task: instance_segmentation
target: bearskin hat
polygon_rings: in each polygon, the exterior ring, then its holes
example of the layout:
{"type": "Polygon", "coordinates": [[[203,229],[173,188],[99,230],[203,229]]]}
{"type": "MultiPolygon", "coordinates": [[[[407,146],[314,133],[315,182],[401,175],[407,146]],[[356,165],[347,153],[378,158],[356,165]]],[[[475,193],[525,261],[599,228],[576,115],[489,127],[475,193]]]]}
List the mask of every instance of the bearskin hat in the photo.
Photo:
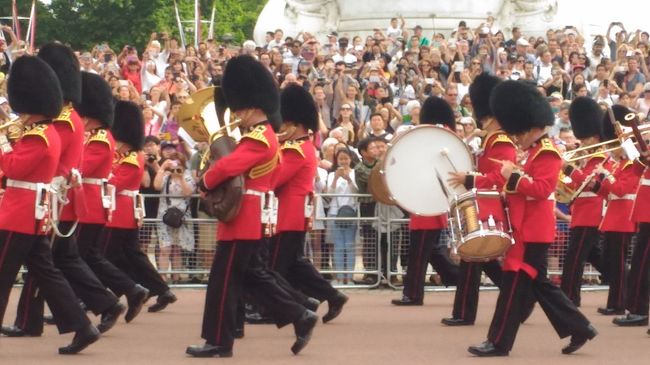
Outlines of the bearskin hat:
{"type": "Polygon", "coordinates": [[[603,111],[596,101],[589,97],[577,97],[572,102],[569,109],[569,116],[571,124],[575,137],[579,139],[582,139],[595,136],[601,137],[603,132],[603,111]]]}
{"type": "Polygon", "coordinates": [[[625,116],[633,112],[628,108],[622,105],[615,104],[611,107],[614,118],[614,121],[611,121],[609,113],[605,113],[602,119],[603,127],[602,136],[602,140],[609,140],[617,138],[616,130],[613,122],[619,122],[623,126],[629,126],[629,122],[625,121],[625,116]]]}
{"type": "Polygon", "coordinates": [[[469,93],[476,121],[481,128],[482,126],[482,119],[493,116],[493,115],[489,102],[491,93],[494,87],[499,84],[502,80],[487,73],[483,73],[478,75],[469,87],[469,93]]]}
{"type": "Polygon", "coordinates": [[[37,57],[29,56],[24,56],[19,58],[13,63],[9,77],[8,84],[8,100],[12,109],[18,113],[42,115],[52,118],[56,117],[60,114],[63,104],[63,98],[61,89],[56,74],[49,65],[37,57]]]}
{"type": "MultiPolygon", "coordinates": [[[[227,64],[222,80],[222,90],[226,101],[231,110],[236,111],[249,108],[258,108],[265,112],[268,117],[279,111],[279,90],[270,72],[260,63],[252,57],[247,55],[242,55],[231,59],[227,64]]],[[[279,127],[279,120],[275,121],[269,120],[276,131],[279,127]]]]}
{"type": "Polygon", "coordinates": [[[455,118],[454,113],[449,104],[444,100],[438,97],[430,96],[423,103],[420,114],[420,124],[441,124],[446,126],[452,130],[455,130],[455,118]]]}
{"type": "Polygon", "coordinates": [[[87,72],[82,72],[82,99],[80,103],[74,103],[74,107],[81,116],[96,119],[106,128],[110,128],[113,124],[114,110],[112,91],[109,85],[101,76],[87,72]]]}
{"type": "Polygon", "coordinates": [[[142,112],[138,105],[129,101],[119,101],[115,104],[114,115],[114,123],[111,130],[115,139],[118,141],[129,144],[134,150],[141,150],[144,144],[144,122],[142,112]]]}
{"type": "Polygon", "coordinates": [[[522,82],[509,80],[501,83],[494,88],[490,97],[490,106],[492,111],[506,133],[517,134],[528,131],[533,128],[543,128],[554,125],[554,115],[548,102],[544,96],[539,92],[535,86],[522,82]]]}
{"type": "Polygon", "coordinates": [[[38,57],[48,63],[55,72],[59,80],[63,94],[63,100],[79,103],[81,100],[81,75],[79,62],[73,51],[67,46],[57,43],[48,43],[39,49],[38,57]]]}
{"type": "Polygon", "coordinates": [[[292,122],[303,125],[307,129],[314,131],[318,131],[318,113],[316,105],[311,94],[302,87],[297,84],[291,84],[283,89],[281,93],[281,101],[280,105],[282,120],[292,122]]]}

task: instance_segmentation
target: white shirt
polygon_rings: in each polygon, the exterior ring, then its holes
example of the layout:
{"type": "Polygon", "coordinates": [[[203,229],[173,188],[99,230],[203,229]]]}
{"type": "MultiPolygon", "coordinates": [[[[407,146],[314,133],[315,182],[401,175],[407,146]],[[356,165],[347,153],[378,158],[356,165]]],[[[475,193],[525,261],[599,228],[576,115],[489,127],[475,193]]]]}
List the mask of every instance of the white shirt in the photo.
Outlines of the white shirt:
{"type": "Polygon", "coordinates": [[[537,65],[536,65],[533,71],[533,74],[536,80],[538,85],[542,85],[551,78],[552,78],[552,64],[545,65],[541,62],[537,65]]]}
{"type": "MultiPolygon", "coordinates": [[[[351,169],[349,174],[350,182],[343,178],[339,178],[333,191],[331,188],[335,177],[335,172],[330,172],[327,178],[327,183],[328,193],[333,194],[355,194],[359,191],[355,181],[355,173],[354,169],[351,169]]],[[[330,201],[328,214],[331,216],[336,216],[339,208],[345,205],[351,206],[352,208],[357,209],[357,197],[332,197],[330,201]]]]}

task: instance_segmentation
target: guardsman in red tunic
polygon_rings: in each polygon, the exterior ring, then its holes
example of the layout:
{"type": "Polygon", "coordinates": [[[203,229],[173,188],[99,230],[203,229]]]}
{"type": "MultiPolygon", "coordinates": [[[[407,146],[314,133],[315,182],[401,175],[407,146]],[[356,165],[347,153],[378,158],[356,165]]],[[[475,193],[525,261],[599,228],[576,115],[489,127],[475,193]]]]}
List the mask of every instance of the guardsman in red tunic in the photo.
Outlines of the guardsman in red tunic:
{"type": "MultiPolygon", "coordinates": [[[[100,280],[118,296],[126,295],[129,307],[124,318],[128,324],[140,311],[148,294],[148,290],[137,284],[125,273],[116,267],[103,256],[99,237],[112,212],[115,198],[113,189],[108,183],[113,164],[115,149],[115,141],[110,130],[113,123],[114,113],[112,90],[106,81],[98,75],[82,71],[82,102],[75,105],[89,135],[84,147],[83,160],[81,167],[83,189],[87,208],[85,213],[79,216],[79,224],[77,228],[77,241],[80,255],[100,280]]],[[[102,332],[106,331],[113,316],[102,316],[102,323],[98,327],[102,332]]]]}
{"type": "MultiPolygon", "coordinates": [[[[144,126],[142,112],[138,105],[131,102],[119,101],[115,104],[114,121],[112,132],[116,142],[115,147],[118,158],[114,164],[108,184],[114,186],[116,196],[115,209],[110,220],[106,224],[100,240],[103,244],[102,249],[106,258],[118,268],[125,272],[137,283],[149,290],[151,296],[157,296],[157,302],[148,309],[149,312],[158,312],[177,300],[175,296],[140,247],[139,238],[139,227],[144,217],[143,199],[139,192],[140,183],[144,172],[144,156],[141,150],[144,143],[144,126]]],[[[142,295],[141,290],[138,299],[142,295]]]]}
{"type": "Polygon", "coordinates": [[[506,180],[505,187],[515,239],[515,243],[506,254],[497,306],[489,330],[487,341],[477,346],[470,346],[468,352],[478,356],[507,356],[512,348],[528,298],[532,293],[561,338],[571,336],[570,344],[562,349],[562,353],[568,354],[576,351],[596,335],[596,331],[561,290],[550,282],[547,276],[547,252],[555,237],[555,208],[554,193],[560,174],[562,159],[552,140],[545,133],[555,120],[549,104],[536,88],[530,85],[514,81],[504,81],[493,90],[490,103],[495,116],[505,131],[516,137],[517,144],[528,154],[523,168],[519,169],[510,161],[502,162],[501,172],[506,180]]]}
{"type": "MultiPolygon", "coordinates": [[[[458,185],[464,185],[468,190],[477,189],[502,191],[505,181],[500,172],[501,164],[497,161],[507,161],[516,162],[516,147],[508,135],[501,129],[501,125],[494,117],[489,105],[489,100],[492,89],[502,80],[485,73],[478,76],[470,86],[469,94],[471,99],[476,119],[481,127],[487,134],[483,141],[482,151],[477,160],[478,175],[462,173],[452,173],[451,183],[458,185]]],[[[485,272],[495,285],[499,286],[501,274],[501,266],[497,259],[486,262],[469,262],[461,259],[460,265],[460,272],[455,295],[452,318],[442,318],[442,323],[450,326],[471,325],[475,322],[477,310],[481,271],[485,272]]],[[[480,220],[486,221],[491,214],[497,222],[505,222],[504,209],[499,203],[495,205],[494,199],[478,199],[480,220]]]]}
{"type": "Polygon", "coordinates": [[[55,175],[61,150],[61,143],[57,132],[51,123],[61,110],[62,100],[61,90],[55,73],[46,63],[36,57],[24,56],[14,62],[9,79],[8,91],[10,103],[14,111],[21,114],[21,119],[27,128],[21,139],[12,148],[4,135],[0,136],[2,151],[0,158],[0,168],[7,178],[7,187],[0,205],[0,322],[4,315],[12,285],[21,265],[25,264],[33,277],[39,284],[40,290],[57,320],[57,326],[60,333],[77,332],[71,344],[58,350],[60,354],[75,354],[99,339],[100,333],[90,322],[81,308],[74,292],[59,270],[54,267],[48,236],[50,220],[49,185],[55,175]]]}
{"type": "Polygon", "coordinates": [[[259,254],[262,243],[262,209],[265,205],[263,200],[271,188],[273,172],[278,162],[279,154],[278,139],[273,129],[279,126],[270,124],[269,117],[279,111],[279,93],[270,73],[258,62],[250,56],[239,56],[228,61],[222,82],[222,90],[228,106],[242,120],[242,125],[247,131],[231,154],[216,161],[203,176],[198,186],[204,191],[213,189],[228,179],[243,174],[245,191],[238,214],[230,222],[219,222],[217,237],[218,243],[210,274],[206,296],[201,337],[206,340],[205,344],[187,347],[186,353],[195,357],[231,357],[237,319],[237,304],[244,290],[254,296],[257,302],[267,309],[279,327],[293,323],[297,339],[291,349],[294,354],[300,352],[309,341],[318,316],[296,302],[287,292],[280,288],[275,278],[267,272],[259,254]]]}
{"type": "Polygon", "coordinates": [[[278,211],[277,234],[271,238],[270,259],[270,268],[285,277],[292,286],[309,296],[320,301],[328,301],[329,307],[328,313],[322,318],[325,324],[339,315],[348,298],[324,279],[309,260],[303,256],[306,231],[310,230],[313,207],[313,186],[317,165],[316,149],[310,139],[309,132],[318,130],[318,113],[312,96],[300,85],[289,85],[281,92],[281,112],[284,123],[283,128],[285,140],[281,147],[281,162],[275,173],[274,191],[278,199],[278,211]]]}
{"type": "MultiPolygon", "coordinates": [[[[561,282],[561,288],[576,305],[580,306],[580,293],[585,262],[589,261],[600,273],[607,277],[607,272],[602,266],[602,248],[599,242],[600,234],[598,230],[603,215],[604,197],[585,189],[575,200],[571,207],[570,237],[564,260],[561,282]]],[[[601,141],[603,128],[602,123],[602,110],[593,99],[586,97],[579,97],[572,102],[569,112],[572,128],[576,137],[581,140],[583,146],[587,146],[601,141]]],[[[598,154],[585,161],[584,165],[581,169],[568,165],[564,169],[564,174],[572,179],[572,183],[568,184],[572,188],[577,189],[588,179],[592,178],[592,174],[597,167],[604,164],[608,170],[612,167],[605,154],[598,154]]]]}
{"type": "MultiPolygon", "coordinates": [[[[424,285],[427,266],[431,263],[445,286],[456,285],[458,276],[458,266],[453,263],[449,257],[447,247],[441,244],[440,236],[443,229],[447,228],[448,222],[447,214],[428,217],[417,216],[411,213],[409,222],[410,238],[407,273],[404,282],[402,298],[391,300],[392,304],[400,306],[423,305],[424,285]]],[[[451,107],[442,99],[435,97],[429,97],[423,104],[420,118],[422,124],[439,124],[451,130],[455,130],[455,118],[451,107]]]]}
{"type": "MultiPolygon", "coordinates": [[[[52,245],[52,253],[55,266],[61,271],[81,301],[96,315],[101,314],[104,322],[100,329],[103,333],[111,328],[125,309],[114,294],[107,290],[79,255],[74,233],[77,217],[77,211],[83,212],[83,192],[79,175],[84,139],[84,124],[72,105],[81,101],[81,77],[78,60],[70,48],[61,44],[51,43],[41,47],[38,57],[47,62],[57,75],[62,89],[64,102],[63,109],[59,116],[53,120],[53,126],[57,131],[61,141],[61,156],[52,185],[54,191],[60,191],[52,205],[53,227],[56,233],[52,245]],[[70,186],[67,195],[63,186],[70,186]],[[68,203],[62,206],[66,199],[68,203]]],[[[40,336],[43,330],[43,298],[39,294],[38,285],[28,273],[20,298],[14,327],[2,329],[4,334],[15,337],[27,335],[40,336]]]]}

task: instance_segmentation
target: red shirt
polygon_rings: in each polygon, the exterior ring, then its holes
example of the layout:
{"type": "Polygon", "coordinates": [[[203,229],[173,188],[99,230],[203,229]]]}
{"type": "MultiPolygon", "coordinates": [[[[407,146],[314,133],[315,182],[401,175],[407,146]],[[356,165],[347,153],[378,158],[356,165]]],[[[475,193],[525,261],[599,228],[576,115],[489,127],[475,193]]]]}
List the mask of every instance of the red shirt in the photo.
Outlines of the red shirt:
{"type": "MultiPolygon", "coordinates": [[[[268,122],[255,127],[252,131],[244,135],[235,149],[231,154],[220,159],[213,164],[203,176],[203,182],[206,188],[213,189],[229,178],[244,174],[244,188],[256,192],[265,193],[271,190],[273,171],[276,167],[279,155],[277,137],[268,122]]],[[[240,209],[236,217],[229,222],[218,222],[217,239],[221,241],[244,240],[259,240],[262,236],[261,209],[261,197],[253,194],[244,194],[240,209]]]]}
{"type": "Polygon", "coordinates": [[[302,140],[298,141],[288,141],[283,144],[281,148],[281,162],[274,173],[275,183],[274,182],[276,196],[278,197],[278,222],[276,228],[277,232],[294,231],[306,231],[305,208],[305,200],[308,194],[313,193],[313,183],[317,167],[317,160],[314,146],[310,140],[302,140]]]}
{"type": "Polygon", "coordinates": [[[636,232],[636,224],[630,218],[635,200],[633,196],[638,188],[640,178],[643,173],[643,167],[628,160],[623,160],[615,165],[612,171],[612,175],[616,180],[612,183],[606,178],[601,184],[598,194],[607,199],[608,203],[605,215],[599,228],[601,231],[624,232],[636,232]]]}
{"type": "MultiPolygon", "coordinates": [[[[81,172],[84,178],[104,179],[108,179],[112,169],[115,150],[115,141],[110,131],[105,129],[98,129],[90,137],[85,145],[81,172]]],[[[101,185],[84,183],[83,187],[87,209],[86,214],[79,217],[79,223],[98,224],[105,224],[107,221],[106,209],[102,206],[101,185]]]]}
{"type": "MultiPolygon", "coordinates": [[[[603,197],[591,192],[583,191],[582,195],[588,195],[576,198],[571,207],[571,228],[578,227],[598,227],[602,219],[602,215],[604,203],[603,197]]],[[[607,157],[603,154],[599,154],[589,159],[583,169],[574,169],[570,176],[572,181],[568,186],[574,189],[579,188],[582,183],[590,176],[596,166],[602,163],[607,157]]],[[[606,168],[611,165],[607,163],[606,168]]]]}
{"type": "MultiPolygon", "coordinates": [[[[53,119],[53,125],[56,129],[60,137],[61,145],[61,155],[55,176],[62,176],[67,179],[72,169],[80,169],[83,153],[85,127],[81,118],[71,105],[67,103],[57,118],[53,119]]],[[[75,221],[78,215],[85,213],[85,203],[83,199],[83,189],[79,188],[69,190],[67,196],[69,203],[64,206],[60,217],[60,221],[75,221]]]]}
{"type": "Polygon", "coordinates": [[[639,168],[644,169],[643,175],[638,188],[637,193],[636,199],[634,205],[632,215],[632,221],[637,222],[650,223],[650,208],[647,206],[650,201],[650,171],[647,167],[637,160],[635,163],[639,168]]]}
{"type": "MultiPolygon", "coordinates": [[[[0,168],[7,178],[25,182],[49,184],[55,175],[61,151],[60,139],[55,128],[47,124],[38,124],[24,134],[22,138],[13,146],[13,151],[5,154],[0,151],[0,168]]],[[[43,235],[47,233],[38,228],[35,216],[36,191],[11,187],[7,187],[3,197],[0,202],[0,230],[35,235],[33,234],[43,235]]]]}
{"type": "Polygon", "coordinates": [[[119,194],[123,191],[138,191],[141,183],[144,172],[144,156],[142,152],[131,152],[122,157],[113,165],[111,178],[109,180],[109,184],[114,185],[116,193],[116,205],[115,210],[112,215],[112,220],[106,223],[106,227],[112,228],[133,229],[139,228],[135,218],[134,205],[134,197],[119,194]]]}

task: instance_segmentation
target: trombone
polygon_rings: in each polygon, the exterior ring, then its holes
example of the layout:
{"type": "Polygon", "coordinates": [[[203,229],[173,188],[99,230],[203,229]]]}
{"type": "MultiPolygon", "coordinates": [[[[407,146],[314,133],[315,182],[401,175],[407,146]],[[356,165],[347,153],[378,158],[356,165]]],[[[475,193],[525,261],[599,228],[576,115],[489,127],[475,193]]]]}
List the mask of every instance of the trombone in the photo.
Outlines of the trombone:
{"type": "MultiPolygon", "coordinates": [[[[622,149],[623,147],[623,141],[627,140],[634,136],[633,131],[625,131],[620,134],[618,138],[582,147],[566,152],[562,155],[563,160],[570,163],[593,157],[600,154],[605,154],[622,149]]],[[[643,137],[650,136],[650,125],[643,125],[638,127],[643,137]]],[[[638,141],[634,141],[634,145],[638,145],[638,141]]]]}

